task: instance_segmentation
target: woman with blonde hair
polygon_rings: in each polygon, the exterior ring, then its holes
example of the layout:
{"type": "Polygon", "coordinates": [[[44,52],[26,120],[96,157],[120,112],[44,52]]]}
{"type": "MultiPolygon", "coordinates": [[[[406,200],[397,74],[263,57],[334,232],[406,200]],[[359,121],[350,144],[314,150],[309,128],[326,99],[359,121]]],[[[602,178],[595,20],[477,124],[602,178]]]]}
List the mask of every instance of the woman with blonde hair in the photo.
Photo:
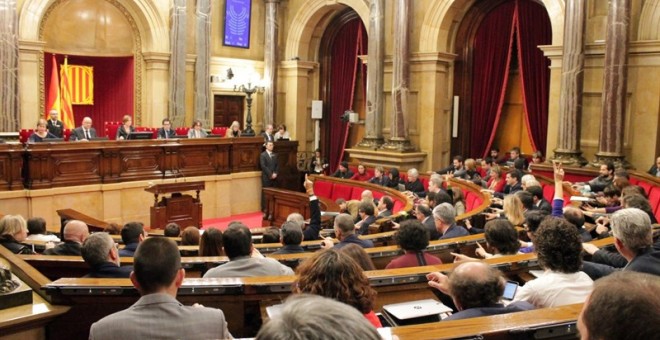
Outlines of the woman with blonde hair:
{"type": "Polygon", "coordinates": [[[241,136],[240,123],[237,121],[233,121],[230,126],[228,132],[227,130],[226,136],[229,138],[236,138],[241,136]]]}
{"type": "Polygon", "coordinates": [[[127,139],[129,134],[135,131],[135,129],[132,125],[132,119],[130,115],[125,115],[122,119],[122,125],[118,127],[116,135],[116,139],[119,140],[123,140],[127,139]]]}
{"type": "Polygon", "coordinates": [[[327,249],[315,253],[297,268],[297,278],[293,283],[292,292],[297,293],[306,293],[324,296],[349,305],[357,309],[369,321],[376,327],[382,327],[380,321],[373,311],[376,294],[375,290],[371,287],[368,279],[358,264],[346,254],[334,249],[327,249]]]}
{"type": "Polygon", "coordinates": [[[0,244],[15,254],[35,254],[28,246],[21,244],[28,236],[27,224],[24,218],[19,215],[5,215],[0,221],[0,244]]]}
{"type": "Polygon", "coordinates": [[[524,208],[522,202],[518,196],[513,194],[511,194],[504,197],[503,204],[503,210],[505,218],[515,227],[522,227],[525,221],[524,208]]]}

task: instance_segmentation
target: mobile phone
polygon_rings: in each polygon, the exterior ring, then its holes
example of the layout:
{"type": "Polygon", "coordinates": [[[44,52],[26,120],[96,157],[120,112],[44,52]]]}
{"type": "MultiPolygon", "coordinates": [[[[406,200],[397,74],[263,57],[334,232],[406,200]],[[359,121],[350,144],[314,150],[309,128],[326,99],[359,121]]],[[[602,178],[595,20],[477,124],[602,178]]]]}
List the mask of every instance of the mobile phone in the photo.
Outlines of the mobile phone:
{"type": "Polygon", "coordinates": [[[519,286],[519,283],[514,281],[507,281],[505,285],[503,296],[504,301],[505,300],[509,300],[510,301],[514,299],[516,293],[519,286]]]}

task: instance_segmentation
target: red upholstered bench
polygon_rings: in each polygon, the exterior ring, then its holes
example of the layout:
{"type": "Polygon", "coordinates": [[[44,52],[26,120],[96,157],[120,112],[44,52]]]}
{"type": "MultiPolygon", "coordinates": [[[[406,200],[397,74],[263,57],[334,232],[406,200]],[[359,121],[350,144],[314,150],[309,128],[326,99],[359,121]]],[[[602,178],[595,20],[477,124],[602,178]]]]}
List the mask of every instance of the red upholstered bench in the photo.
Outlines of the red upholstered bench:
{"type": "Polygon", "coordinates": [[[347,200],[353,199],[352,198],[353,187],[345,184],[340,184],[338,183],[334,185],[332,192],[331,199],[334,200],[341,198],[347,200]]]}
{"type": "Polygon", "coordinates": [[[328,197],[328,198],[332,197],[333,187],[333,183],[321,181],[315,181],[314,184],[314,191],[317,196],[324,197],[328,197]]]}

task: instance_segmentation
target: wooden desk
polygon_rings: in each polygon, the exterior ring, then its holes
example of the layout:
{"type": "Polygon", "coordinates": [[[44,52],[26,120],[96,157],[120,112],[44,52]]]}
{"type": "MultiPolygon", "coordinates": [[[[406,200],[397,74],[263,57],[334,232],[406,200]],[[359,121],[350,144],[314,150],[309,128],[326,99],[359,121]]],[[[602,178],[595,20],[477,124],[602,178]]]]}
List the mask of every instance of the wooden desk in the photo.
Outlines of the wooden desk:
{"type": "Polygon", "coordinates": [[[17,338],[46,338],[46,332],[45,327],[57,317],[64,314],[70,310],[69,306],[52,305],[37,294],[33,292],[33,303],[25,305],[0,310],[0,333],[2,338],[15,336],[17,338]]]}
{"type": "Polygon", "coordinates": [[[23,189],[23,180],[21,172],[23,168],[23,157],[24,149],[23,145],[17,144],[4,144],[0,144],[0,190],[18,190],[23,189]]]}
{"type": "Polygon", "coordinates": [[[164,229],[166,225],[173,222],[178,224],[182,230],[189,226],[202,227],[202,204],[200,198],[200,191],[205,189],[205,182],[201,181],[193,182],[179,182],[163,184],[157,184],[144,189],[154,195],[154,204],[150,209],[150,227],[153,229],[164,229]],[[185,191],[196,191],[196,197],[180,194],[185,191]],[[158,196],[169,193],[173,195],[170,197],[163,197],[159,203],[158,196]]]}

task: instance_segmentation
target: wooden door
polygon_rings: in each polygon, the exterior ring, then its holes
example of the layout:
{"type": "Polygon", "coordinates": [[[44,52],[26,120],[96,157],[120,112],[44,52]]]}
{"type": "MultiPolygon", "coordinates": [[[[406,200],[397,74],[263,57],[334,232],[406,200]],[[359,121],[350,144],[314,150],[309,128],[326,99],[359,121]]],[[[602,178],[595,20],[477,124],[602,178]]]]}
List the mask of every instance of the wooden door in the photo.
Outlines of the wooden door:
{"type": "Polygon", "coordinates": [[[245,97],[237,95],[214,95],[213,123],[214,127],[229,127],[233,121],[237,121],[240,123],[241,129],[245,127],[243,125],[244,113],[244,107],[245,97]]]}

